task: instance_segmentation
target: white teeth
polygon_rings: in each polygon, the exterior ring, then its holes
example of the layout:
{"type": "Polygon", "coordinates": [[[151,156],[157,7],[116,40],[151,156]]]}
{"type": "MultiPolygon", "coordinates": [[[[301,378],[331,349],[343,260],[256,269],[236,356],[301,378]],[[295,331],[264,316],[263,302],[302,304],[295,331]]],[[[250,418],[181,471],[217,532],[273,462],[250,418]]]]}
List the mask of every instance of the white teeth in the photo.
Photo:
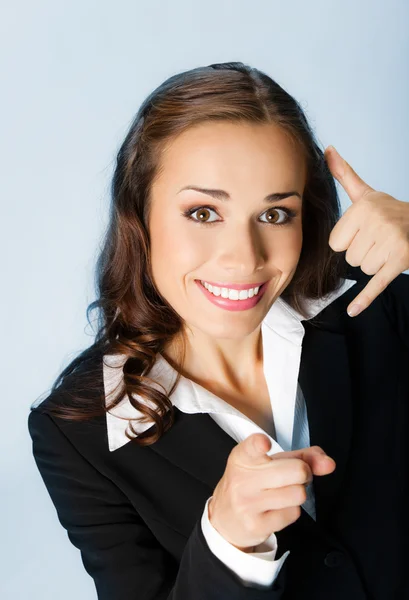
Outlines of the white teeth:
{"type": "Polygon", "coordinates": [[[252,297],[257,294],[260,288],[256,287],[248,290],[238,290],[226,288],[220,288],[207,283],[208,282],[201,281],[201,284],[210,292],[215,296],[219,296],[233,300],[244,300],[252,297]]]}

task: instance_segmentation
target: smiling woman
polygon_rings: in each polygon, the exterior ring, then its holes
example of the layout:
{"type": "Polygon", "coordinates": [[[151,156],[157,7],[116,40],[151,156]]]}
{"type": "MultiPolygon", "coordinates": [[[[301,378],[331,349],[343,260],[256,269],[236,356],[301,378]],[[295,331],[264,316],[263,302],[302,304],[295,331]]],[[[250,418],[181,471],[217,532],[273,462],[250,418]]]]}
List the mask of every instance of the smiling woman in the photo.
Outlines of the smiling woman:
{"type": "Polygon", "coordinates": [[[96,341],[61,372],[46,399],[31,410],[28,421],[36,463],[71,542],[80,549],[85,569],[94,578],[99,600],[280,600],[409,598],[407,563],[409,559],[409,452],[407,430],[409,419],[409,341],[408,280],[401,274],[357,319],[346,316],[346,306],[369,279],[330,247],[328,240],[341,215],[334,179],[299,103],[267,74],[241,63],[222,63],[194,69],[170,77],[143,102],[119,150],[113,179],[110,218],[97,268],[98,297],[87,309],[100,311],[96,341]]]}
{"type": "MultiPolygon", "coordinates": [[[[231,393],[240,389],[239,379],[253,385],[254,372],[260,361],[261,322],[278,296],[305,317],[305,302],[323,297],[340,288],[347,267],[341,255],[330,248],[327,240],[341,213],[334,180],[298,101],[266,74],[241,63],[223,63],[198,68],[172,76],[145,98],[119,150],[112,185],[111,217],[97,266],[98,299],[89,305],[87,313],[99,308],[99,327],[94,344],[71,362],[55,381],[52,391],[56,390],[66,377],[97,354],[126,356],[123,386],[107,405],[103,396],[95,402],[86,397],[64,404],[50,402],[43,408],[56,417],[80,421],[103,415],[128,395],[133,406],[157,425],[144,437],[136,436],[131,423],[128,438],[141,447],[155,442],[173,425],[174,411],[168,395],[152,387],[148,376],[159,354],[171,360],[177,372],[204,382],[208,372],[231,393]],[[224,282],[227,289],[231,284],[268,282],[262,298],[249,310],[220,311],[195,284],[195,279],[224,282]],[[153,409],[136,399],[142,396],[152,402],[153,409]]],[[[87,386],[94,386],[92,368],[87,386]]]]}

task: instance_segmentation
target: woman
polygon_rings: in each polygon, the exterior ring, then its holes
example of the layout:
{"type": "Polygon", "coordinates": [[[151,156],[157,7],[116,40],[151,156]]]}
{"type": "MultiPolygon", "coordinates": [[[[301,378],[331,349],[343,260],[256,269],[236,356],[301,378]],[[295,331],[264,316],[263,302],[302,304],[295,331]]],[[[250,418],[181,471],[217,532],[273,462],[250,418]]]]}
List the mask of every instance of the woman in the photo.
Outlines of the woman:
{"type": "Polygon", "coordinates": [[[29,427],[36,463],[70,541],[80,550],[85,569],[93,577],[100,600],[324,599],[374,599],[409,598],[407,573],[408,545],[408,418],[409,284],[403,272],[409,252],[404,250],[408,205],[366,186],[351,169],[330,152],[324,157],[298,103],[270,77],[241,63],[223,63],[188,71],[169,78],[144,101],[119,151],[113,180],[110,222],[98,264],[98,298],[88,309],[101,309],[96,341],[61,373],[47,398],[29,412],[29,427]],[[349,190],[353,205],[342,218],[333,175],[349,190]],[[356,298],[366,307],[353,319],[346,312],[356,298]]]}

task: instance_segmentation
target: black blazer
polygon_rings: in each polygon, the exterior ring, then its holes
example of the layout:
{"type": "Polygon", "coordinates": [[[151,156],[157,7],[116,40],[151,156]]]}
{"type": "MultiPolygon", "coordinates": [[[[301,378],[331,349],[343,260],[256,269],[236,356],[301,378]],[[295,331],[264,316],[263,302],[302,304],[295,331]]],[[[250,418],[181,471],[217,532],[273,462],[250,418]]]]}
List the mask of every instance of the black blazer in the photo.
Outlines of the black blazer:
{"type": "MultiPolygon", "coordinates": [[[[171,429],[155,444],[141,449],[131,442],[110,453],[108,446],[105,416],[88,423],[69,423],[40,413],[52,396],[30,412],[28,423],[36,463],[70,541],[80,549],[84,568],[93,577],[99,600],[365,600],[409,600],[409,276],[400,274],[361,315],[350,319],[345,309],[370,278],[358,268],[350,268],[350,277],[359,281],[309,322],[305,321],[299,380],[306,401],[311,445],[320,445],[338,464],[333,474],[314,478],[317,519],[316,523],[303,509],[297,521],[277,533],[278,558],[287,550],[291,550],[275,582],[270,587],[246,586],[211,552],[202,533],[200,521],[204,506],[225,470],[227,457],[237,443],[207,414],[186,414],[175,408],[176,421],[171,429]]],[[[81,371],[70,375],[63,387],[68,391],[81,385],[81,371]]],[[[53,400],[67,402],[67,396],[57,389],[53,400]]],[[[94,363],[103,384],[101,356],[94,363]]]]}

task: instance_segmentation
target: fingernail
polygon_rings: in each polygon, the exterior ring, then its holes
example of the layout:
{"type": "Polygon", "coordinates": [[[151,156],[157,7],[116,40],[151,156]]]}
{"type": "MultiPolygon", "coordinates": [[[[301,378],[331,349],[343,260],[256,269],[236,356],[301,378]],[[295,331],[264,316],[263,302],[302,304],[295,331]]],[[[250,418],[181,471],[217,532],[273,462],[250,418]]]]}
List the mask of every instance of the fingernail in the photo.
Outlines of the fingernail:
{"type": "Polygon", "coordinates": [[[353,304],[349,310],[347,311],[349,316],[352,317],[353,317],[360,313],[362,309],[361,305],[357,304],[353,304]]]}

